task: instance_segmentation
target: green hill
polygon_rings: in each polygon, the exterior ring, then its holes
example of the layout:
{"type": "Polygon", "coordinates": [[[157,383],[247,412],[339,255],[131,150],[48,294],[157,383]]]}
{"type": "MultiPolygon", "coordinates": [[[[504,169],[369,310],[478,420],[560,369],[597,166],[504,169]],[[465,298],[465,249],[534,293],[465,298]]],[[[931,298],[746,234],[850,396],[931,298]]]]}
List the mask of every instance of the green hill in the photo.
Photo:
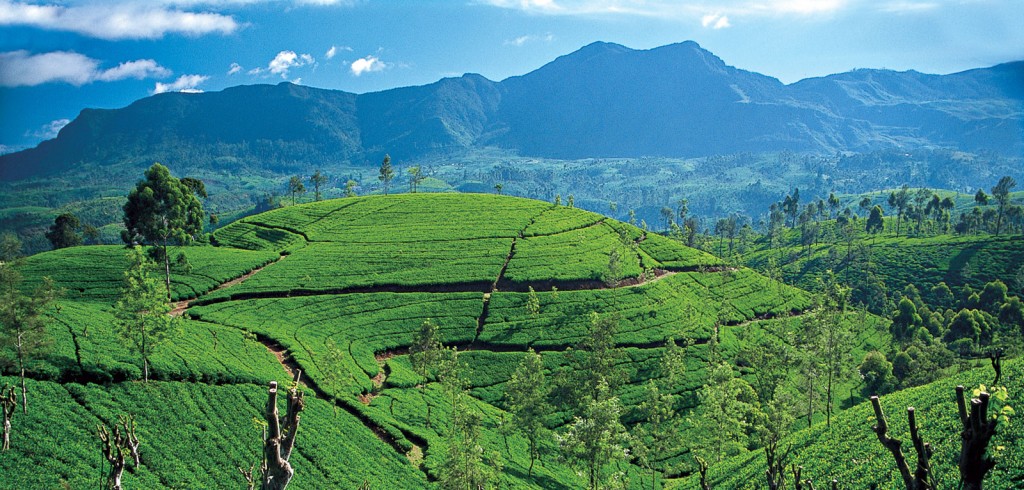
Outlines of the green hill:
{"type": "MultiPolygon", "coordinates": [[[[715,257],[600,215],[538,201],[484,194],[408,194],[331,200],[288,207],[240,220],[214,233],[215,245],[183,248],[191,267],[173,271],[174,295],[188,303],[183,331],[152,357],[152,383],[140,384],[140,363],[114,335],[112,309],[124,260],[118,247],[78,247],[34,255],[21,266],[28,288],[50,275],[66,292],[49,314],[52,352],[30,365],[30,414],[15,416],[11,451],[0,457],[1,486],[78,488],[95,485],[101,471],[94,430],[97,423],[110,423],[120,412],[138,415],[143,467],[124,476],[127,488],[183,487],[236,488],[244,483],[235,468],[255,463],[261,435],[251,420],[260,416],[269,379],[286,383],[293,369],[301,369],[309,404],[298,437],[293,488],[355,487],[367,480],[374,488],[423,488],[441,476],[450,425],[450,402],[440,384],[421,377],[412,370],[407,351],[424,319],[437,323],[443,344],[459,347],[471,398],[470,409],[481,416],[483,450],[501,455],[503,485],[519,488],[582,488],[578,471],[559,459],[554,437],[545,438],[533,478],[527,477],[527,440],[502,428],[508,419],[504,388],[528,347],[541,353],[548,377],[570,376],[575,368],[571,353],[586,338],[592,313],[619,320],[613,343],[620,349],[615,392],[624,405],[624,421],[633,429],[649,423],[637,412],[646,382],[661,376],[658,366],[667,339],[686,340],[686,376],[671,387],[685,412],[697,403],[696,390],[706,381],[708,358],[735,359],[747,341],[799,327],[812,303],[810,295],[745,269],[727,266],[715,257]],[[540,307],[530,310],[531,287],[540,307]]],[[[853,361],[889,343],[883,321],[853,312],[842,319],[856,326],[853,361]]],[[[693,470],[684,448],[655,456],[656,466],[674,473],[693,470]]],[[[854,391],[859,381],[852,376],[837,382],[837,406],[852,405],[861,399],[854,391]]],[[[547,421],[549,431],[561,432],[573,413],[563,406],[547,421]]],[[[621,464],[632,488],[651,484],[636,465],[621,464]]],[[[734,376],[752,377],[750,366],[734,366],[734,376]]],[[[690,438],[692,428],[683,421],[681,441],[690,438]]]]}
{"type": "MultiPolygon", "coordinates": [[[[812,479],[818,489],[834,479],[840,481],[840,488],[902,488],[903,484],[891,455],[878,441],[872,429],[875,419],[870,403],[862,403],[836,417],[830,430],[821,424],[798,432],[779,443],[779,448],[792,448],[789,462],[803,466],[802,478],[812,479]]],[[[910,439],[905,408],[914,406],[922,439],[935,450],[931,462],[937,488],[957,488],[959,476],[956,466],[960,450],[960,428],[955,399],[955,385],[964,385],[970,397],[970,389],[992,382],[992,371],[989,367],[962,372],[952,378],[880,397],[880,402],[889,425],[889,436],[905,441],[902,448],[913,468],[916,458],[910,439]]],[[[985,488],[1024,488],[1024,426],[1012,416],[1009,423],[1001,423],[989,447],[995,454],[996,466],[985,483],[985,488]]],[[[708,473],[708,480],[712,488],[750,489],[766,488],[764,451],[752,451],[711,466],[708,473]]],[[[1020,380],[1024,378],[1024,363],[1017,360],[1004,364],[1002,376],[1009,388],[1009,397],[1005,403],[1018,411],[1024,401],[1020,380]]],[[[669,487],[683,489],[700,487],[696,476],[674,482],[669,487]]],[[[787,468],[787,482],[792,483],[792,476],[787,468]]],[[[992,402],[997,408],[1005,402],[992,402]]]]}

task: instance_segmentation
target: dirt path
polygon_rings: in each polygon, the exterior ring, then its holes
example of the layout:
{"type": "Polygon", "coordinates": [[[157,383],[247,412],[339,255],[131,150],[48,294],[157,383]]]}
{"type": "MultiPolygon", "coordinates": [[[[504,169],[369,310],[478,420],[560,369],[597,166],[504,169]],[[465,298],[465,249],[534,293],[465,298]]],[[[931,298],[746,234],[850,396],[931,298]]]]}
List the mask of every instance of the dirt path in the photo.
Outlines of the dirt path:
{"type": "Polygon", "coordinates": [[[168,314],[172,316],[182,316],[186,310],[190,307],[192,303],[202,297],[210,294],[239,284],[247,280],[257,273],[261,271],[268,266],[276,263],[285,257],[280,255],[277,259],[265,265],[256,268],[251,271],[236,278],[223,283],[211,290],[195,298],[189,300],[172,303],[172,309],[168,314]]]}

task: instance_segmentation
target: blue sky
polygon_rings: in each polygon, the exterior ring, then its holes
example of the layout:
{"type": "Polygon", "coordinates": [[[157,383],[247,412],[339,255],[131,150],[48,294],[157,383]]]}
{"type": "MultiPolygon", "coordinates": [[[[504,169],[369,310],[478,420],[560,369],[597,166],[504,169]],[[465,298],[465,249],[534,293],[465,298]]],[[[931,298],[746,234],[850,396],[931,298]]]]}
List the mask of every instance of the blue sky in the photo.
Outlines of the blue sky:
{"type": "Polygon", "coordinates": [[[594,41],[610,41],[640,50],[692,39],[733,66],[773,76],[786,83],[861,68],[912,69],[928,73],[947,73],[1024,59],[1024,0],[406,0],[0,0],[0,152],[28,146],[51,137],[83,108],[118,108],[155,93],[166,91],[212,91],[243,84],[290,82],[359,93],[430,83],[444,77],[476,72],[496,81],[523,74],[594,41]]]}

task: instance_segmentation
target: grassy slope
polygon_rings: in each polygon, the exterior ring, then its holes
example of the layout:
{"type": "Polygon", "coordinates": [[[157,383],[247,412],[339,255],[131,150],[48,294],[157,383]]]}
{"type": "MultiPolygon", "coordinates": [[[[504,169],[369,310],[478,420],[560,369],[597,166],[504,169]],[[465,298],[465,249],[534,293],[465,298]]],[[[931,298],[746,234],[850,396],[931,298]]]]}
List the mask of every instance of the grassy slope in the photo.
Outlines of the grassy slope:
{"type": "MultiPolygon", "coordinates": [[[[871,428],[874,423],[873,411],[869,403],[862,403],[836,416],[831,430],[820,424],[793,434],[779,446],[793,447],[790,461],[804,467],[803,476],[819,484],[837,479],[841,488],[866,488],[876,483],[881,488],[902,488],[902,482],[891,456],[878,441],[871,428]]],[[[911,466],[916,461],[910,440],[904,408],[914,406],[923,440],[933,445],[934,455],[931,461],[937,481],[937,488],[957,488],[959,475],[955,465],[960,449],[959,427],[953,388],[958,384],[973,387],[992,382],[991,368],[979,368],[962,373],[950,379],[884,396],[880,401],[890,427],[889,435],[902,441],[911,466]]],[[[986,481],[986,488],[1022,488],[1024,480],[1024,424],[1012,416],[1009,424],[1001,423],[989,448],[1003,448],[996,452],[997,466],[986,481]]],[[[764,452],[754,451],[711,466],[708,477],[712,488],[764,489],[764,452]]],[[[1003,364],[1003,375],[1010,397],[1007,403],[1018,411],[1024,404],[1024,362],[1017,360],[1003,364]]],[[[676,481],[672,488],[698,488],[698,479],[694,476],[676,481]]]]}
{"type": "MultiPolygon", "coordinates": [[[[445,404],[433,383],[422,393],[404,355],[378,361],[373,355],[409,345],[413,333],[426,317],[438,321],[445,341],[463,344],[472,393],[484,417],[485,448],[503,453],[506,483],[513,486],[578,487],[575,471],[549,456],[537,480],[524,479],[527,462],[519,436],[509,436],[510,453],[496,428],[502,416],[502,389],[528,345],[543,349],[549,375],[567,368],[562,351],[582,338],[590,311],[622,315],[617,342],[628,347],[620,366],[624,383],[619,393],[628,408],[637,404],[641,385],[654,376],[661,344],[668,336],[693,338],[686,383],[676,389],[691,406],[695,389],[702,383],[707,340],[716,319],[728,323],[721,336],[725,353],[737,351],[743,331],[756,336],[763,322],[751,321],[766,315],[783,315],[772,322],[795,321],[784,317],[809,305],[806,293],[770,281],[746,269],[721,268],[716,258],[650,235],[635,248],[620,241],[618,229],[630,240],[641,239],[640,231],[620,223],[536,201],[487,195],[402,195],[328,201],[292,207],[244,219],[217,232],[221,246],[187,249],[196,272],[210,276],[202,280],[176,275],[177,292],[205,290],[286,253],[288,257],[269,265],[246,283],[205,296],[188,312],[201,320],[186,321],[186,334],[163,348],[154,360],[154,377],[167,381],[146,387],[117,381],[138,376],[137,362],[113,337],[109,309],[116,293],[117,267],[96,268],[95,253],[116,261],[119,248],[85,247],[39,255],[24,268],[29,283],[46,274],[60,274],[70,292],[51,327],[57,341],[53,355],[33,370],[45,379],[116,381],[107,387],[39,382],[40,391],[82,390],[115,400],[120,410],[133,410],[143,393],[154,392],[153,406],[166,406],[166,415],[155,409],[139,425],[160,428],[184,417],[170,400],[184,392],[200,394],[224,411],[232,434],[217,434],[239,448],[252,448],[255,444],[235,428],[258,416],[265,380],[285,377],[281,368],[264,347],[244,334],[251,331],[283,347],[322,391],[341,400],[338,425],[366,427],[348,412],[358,413],[405,450],[426,445],[425,471],[435,477],[444,453],[445,404]],[[447,260],[451,251],[497,240],[512,242],[535,240],[537,253],[513,253],[507,269],[530,273],[539,267],[562,279],[560,291],[538,290],[542,311],[535,317],[525,310],[526,293],[515,290],[532,282],[499,281],[499,291],[490,291],[503,264],[469,272],[447,260]],[[642,285],[594,290],[594,272],[605,266],[614,247],[631,274],[645,266],[677,272],[642,285]],[[596,226],[614,231],[608,247],[571,246],[580,239],[545,241],[596,226]],[[319,252],[366,245],[365,253],[318,260],[319,252]],[[341,364],[329,362],[324,343],[329,339],[342,349],[341,364]],[[424,427],[424,401],[434,406],[435,427],[424,427]],[[248,393],[249,406],[232,403],[233,389],[248,393]],[[337,295],[332,289],[351,286],[356,279],[364,290],[337,295]],[[388,374],[379,388],[370,379],[382,370],[388,374]],[[368,392],[376,397],[366,406],[355,398],[368,392]],[[486,317],[483,296],[491,292],[486,317]],[[313,295],[287,297],[298,291],[313,295]]],[[[424,475],[391,448],[362,450],[380,442],[355,436],[350,446],[322,433],[299,437],[300,453],[310,462],[297,464],[296,488],[318,488],[325,482],[355,482],[367,475],[376,486],[422,487],[424,475]],[[366,454],[381,454],[381,467],[363,472],[366,454]],[[353,470],[330,465],[334,459],[355,461],[353,470]]],[[[237,486],[234,466],[248,463],[238,452],[196,461],[204,473],[225,475],[204,480],[211,486],[237,486]]],[[[69,427],[68,440],[83,440],[93,425],[80,411],[57,416],[69,427]]],[[[157,454],[188,454],[172,440],[151,438],[157,454]]],[[[40,441],[12,453],[15,462],[49,451],[40,441]]],[[[179,469],[163,469],[154,463],[152,477],[167,485],[179,478],[179,469]]],[[[79,482],[98,473],[83,466],[69,471],[67,479],[79,482]]],[[[317,401],[304,420],[325,418],[326,401],[317,401]]],[[[864,335],[861,350],[886,341],[881,337],[864,335]]],[[[22,465],[9,463],[17,478],[33,478],[22,465]]],[[[683,454],[663,456],[681,462],[683,454]]]]}
{"type": "MultiPolygon", "coordinates": [[[[1012,288],[1024,262],[1024,239],[1019,235],[994,236],[990,235],[964,236],[952,235],[897,237],[893,231],[875,236],[859,233],[850,247],[844,240],[813,246],[810,257],[800,246],[787,246],[768,250],[764,243],[757,243],[758,248],[744,255],[745,263],[756,269],[765,269],[770,258],[774,258],[781,268],[785,282],[807,289],[816,289],[819,276],[831,268],[841,280],[849,273],[855,278],[862,269],[871,270],[883,280],[890,291],[902,290],[905,285],[913,284],[924,294],[937,283],[944,282],[955,291],[967,284],[977,291],[990,281],[1000,278],[1012,288]],[[864,257],[857,253],[858,248],[869,253],[864,257]],[[851,259],[847,259],[847,249],[852,250],[851,259]]],[[[784,241],[791,244],[795,238],[791,232],[784,241]]],[[[830,222],[823,227],[827,236],[830,222]]]]}

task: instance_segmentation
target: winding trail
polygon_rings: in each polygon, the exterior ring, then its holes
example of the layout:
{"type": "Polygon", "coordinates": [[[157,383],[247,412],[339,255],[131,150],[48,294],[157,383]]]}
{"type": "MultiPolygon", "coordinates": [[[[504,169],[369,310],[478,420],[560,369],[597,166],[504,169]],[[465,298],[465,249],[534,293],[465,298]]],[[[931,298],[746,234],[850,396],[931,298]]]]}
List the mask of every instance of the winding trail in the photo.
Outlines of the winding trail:
{"type": "Polygon", "coordinates": [[[168,315],[178,317],[182,316],[187,309],[195,302],[201,298],[215,292],[220,291],[235,286],[244,282],[267,267],[281,261],[287,255],[280,255],[277,259],[262,266],[258,267],[247,273],[223,283],[209,291],[189,300],[172,303],[172,308],[168,315]]]}

